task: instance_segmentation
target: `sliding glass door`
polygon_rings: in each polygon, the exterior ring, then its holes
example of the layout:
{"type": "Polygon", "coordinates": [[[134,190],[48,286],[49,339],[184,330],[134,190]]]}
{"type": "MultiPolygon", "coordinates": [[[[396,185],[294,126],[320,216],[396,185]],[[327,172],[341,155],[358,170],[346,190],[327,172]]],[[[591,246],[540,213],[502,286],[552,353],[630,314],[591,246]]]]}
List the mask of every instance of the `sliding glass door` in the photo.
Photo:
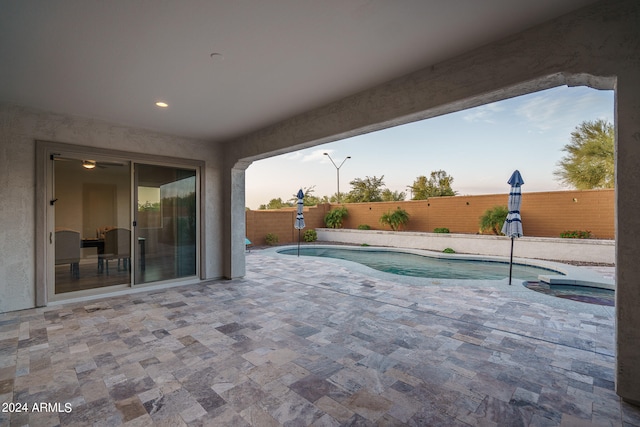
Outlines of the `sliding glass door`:
{"type": "Polygon", "coordinates": [[[102,288],[124,288],[136,285],[197,277],[198,265],[198,211],[198,168],[194,168],[137,163],[117,158],[103,157],[99,160],[89,153],[50,153],[51,176],[50,196],[47,209],[51,214],[48,224],[48,245],[50,249],[47,286],[51,300],[100,293],[102,288]]]}
{"type": "Polygon", "coordinates": [[[52,155],[53,169],[53,197],[50,203],[54,210],[54,229],[50,231],[50,240],[54,253],[54,295],[106,287],[131,284],[131,184],[130,162],[120,161],[106,161],[88,160],[71,156],[52,155]]]}
{"type": "Polygon", "coordinates": [[[139,284],[183,278],[196,275],[197,261],[197,180],[196,170],[145,164],[135,164],[135,191],[137,203],[135,238],[136,244],[135,248],[138,264],[135,275],[135,283],[139,284]]]}

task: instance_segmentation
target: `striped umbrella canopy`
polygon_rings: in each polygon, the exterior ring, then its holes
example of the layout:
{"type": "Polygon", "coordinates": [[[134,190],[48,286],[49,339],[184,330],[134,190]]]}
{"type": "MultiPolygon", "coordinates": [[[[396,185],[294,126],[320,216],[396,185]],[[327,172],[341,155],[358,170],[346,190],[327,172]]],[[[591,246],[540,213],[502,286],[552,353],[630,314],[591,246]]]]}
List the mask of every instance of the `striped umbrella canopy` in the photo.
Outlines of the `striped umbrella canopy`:
{"type": "Polygon", "coordinates": [[[305,228],[305,225],[303,212],[304,200],[304,194],[301,188],[297,194],[297,213],[294,228],[299,230],[305,228]]]}
{"type": "Polygon", "coordinates": [[[509,271],[509,285],[511,285],[512,279],[513,256],[514,238],[521,237],[523,236],[523,231],[521,219],[520,210],[522,196],[521,191],[521,186],[525,184],[519,171],[515,170],[508,181],[511,186],[508,202],[508,209],[509,211],[505,223],[503,224],[502,233],[511,238],[510,268],[509,271]]]}
{"type": "Polygon", "coordinates": [[[304,198],[304,193],[302,189],[300,189],[297,194],[297,212],[296,219],[294,224],[294,228],[298,230],[298,250],[297,254],[299,257],[300,249],[300,230],[305,228],[304,215],[303,216],[304,198]]]}
{"type": "Polygon", "coordinates": [[[522,196],[521,191],[521,186],[525,184],[519,171],[515,170],[508,181],[511,186],[508,202],[508,214],[505,223],[503,224],[502,233],[509,237],[514,238],[523,236],[523,231],[521,219],[520,210],[522,196]]]}

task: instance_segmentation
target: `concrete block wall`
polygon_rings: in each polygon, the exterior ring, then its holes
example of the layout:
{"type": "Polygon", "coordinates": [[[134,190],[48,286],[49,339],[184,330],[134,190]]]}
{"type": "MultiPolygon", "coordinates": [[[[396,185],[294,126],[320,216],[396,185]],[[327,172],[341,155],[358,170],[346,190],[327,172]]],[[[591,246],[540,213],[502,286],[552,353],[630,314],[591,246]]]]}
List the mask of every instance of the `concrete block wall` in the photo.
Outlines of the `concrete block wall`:
{"type": "MultiPolygon", "coordinates": [[[[266,235],[270,233],[275,234],[278,238],[278,243],[289,243],[298,241],[298,231],[294,227],[296,215],[296,207],[276,210],[266,210],[246,211],[246,236],[255,245],[266,245],[266,235]]],[[[331,208],[330,204],[325,204],[312,207],[305,207],[303,212],[306,226],[302,233],[306,230],[324,227],[324,217],[331,208]]]]}
{"type": "MultiPolygon", "coordinates": [[[[570,230],[591,231],[593,237],[600,239],[615,239],[614,208],[614,189],[595,190],[524,193],[521,210],[525,236],[546,237],[559,237],[562,232],[570,230]]],[[[384,212],[393,211],[399,207],[409,212],[410,218],[403,231],[431,232],[436,228],[447,227],[451,233],[476,234],[479,230],[479,218],[486,210],[498,205],[506,206],[508,196],[504,194],[442,197],[419,201],[364,203],[347,203],[348,214],[343,223],[344,229],[354,229],[363,224],[369,225],[373,230],[390,230],[378,222],[384,212]]],[[[297,231],[292,227],[295,220],[295,208],[288,209],[261,211],[246,211],[247,236],[255,245],[264,245],[266,233],[273,233],[279,236],[279,243],[288,243],[297,241],[297,231]]],[[[306,229],[325,227],[323,219],[326,212],[340,205],[334,204],[325,204],[304,209],[306,229]]]]}
{"type": "MultiPolygon", "coordinates": [[[[614,215],[614,189],[605,190],[585,190],[524,193],[521,210],[525,235],[541,237],[559,237],[562,232],[569,230],[590,230],[593,237],[603,239],[613,239],[615,234],[614,215]]],[[[402,230],[432,232],[435,228],[446,227],[453,233],[477,233],[479,229],[479,219],[486,210],[498,205],[507,206],[508,194],[495,194],[489,195],[439,197],[418,201],[347,204],[349,214],[344,223],[344,228],[356,228],[362,224],[367,224],[373,229],[388,230],[390,228],[379,223],[379,219],[384,212],[393,211],[399,207],[409,212],[410,220],[402,230]]]]}
{"type": "Polygon", "coordinates": [[[295,218],[295,211],[288,209],[282,210],[250,211],[246,211],[246,226],[247,230],[246,234],[248,239],[255,245],[262,245],[266,244],[265,236],[269,233],[275,234],[278,238],[280,243],[285,243],[293,241],[293,222],[295,218]]]}
{"type": "Polygon", "coordinates": [[[613,189],[603,190],[577,191],[538,193],[533,193],[528,201],[523,198],[522,210],[529,225],[529,235],[544,237],[558,237],[561,232],[568,230],[586,230],[591,231],[593,237],[600,239],[615,239],[615,193],[613,189]]]}
{"type": "Polygon", "coordinates": [[[350,204],[346,205],[349,213],[344,223],[344,228],[356,228],[360,225],[367,225],[376,230],[391,230],[388,226],[383,225],[378,221],[384,213],[401,208],[407,211],[410,216],[409,222],[401,229],[405,231],[433,231],[434,228],[445,227],[449,228],[452,233],[476,233],[478,229],[478,218],[487,209],[497,205],[506,205],[506,199],[504,195],[491,195],[487,196],[463,196],[441,197],[418,201],[367,203],[350,204]]]}

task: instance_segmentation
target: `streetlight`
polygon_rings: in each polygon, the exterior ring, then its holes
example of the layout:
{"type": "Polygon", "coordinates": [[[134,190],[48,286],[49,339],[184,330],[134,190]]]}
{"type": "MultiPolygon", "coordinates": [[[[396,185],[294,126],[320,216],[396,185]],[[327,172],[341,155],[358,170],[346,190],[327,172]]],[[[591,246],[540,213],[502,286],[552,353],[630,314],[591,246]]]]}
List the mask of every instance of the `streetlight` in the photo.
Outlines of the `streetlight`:
{"type": "Polygon", "coordinates": [[[330,160],[336,169],[337,173],[337,195],[338,203],[340,203],[339,181],[339,175],[340,169],[346,161],[346,160],[351,158],[351,156],[347,156],[340,164],[340,166],[337,166],[336,164],[329,154],[325,152],[324,155],[328,156],[330,160]]]}

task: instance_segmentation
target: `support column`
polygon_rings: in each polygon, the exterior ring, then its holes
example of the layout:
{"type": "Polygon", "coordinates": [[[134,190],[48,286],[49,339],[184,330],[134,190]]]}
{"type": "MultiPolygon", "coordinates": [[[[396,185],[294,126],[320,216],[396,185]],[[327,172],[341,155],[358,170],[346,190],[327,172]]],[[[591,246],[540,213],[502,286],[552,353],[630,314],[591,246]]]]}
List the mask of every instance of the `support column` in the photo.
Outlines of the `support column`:
{"type": "Polygon", "coordinates": [[[246,272],[245,267],[245,239],[246,235],[245,212],[245,170],[251,163],[250,161],[246,162],[240,161],[231,166],[225,166],[223,185],[223,191],[225,203],[223,219],[224,241],[223,255],[224,261],[224,277],[230,279],[238,278],[244,276],[246,272]]]}
{"type": "Polygon", "coordinates": [[[616,393],[626,401],[640,406],[640,265],[638,261],[640,254],[640,191],[640,78],[640,62],[635,69],[626,70],[625,75],[618,75],[616,95],[616,315],[616,340],[617,344],[616,375],[616,393]]]}

